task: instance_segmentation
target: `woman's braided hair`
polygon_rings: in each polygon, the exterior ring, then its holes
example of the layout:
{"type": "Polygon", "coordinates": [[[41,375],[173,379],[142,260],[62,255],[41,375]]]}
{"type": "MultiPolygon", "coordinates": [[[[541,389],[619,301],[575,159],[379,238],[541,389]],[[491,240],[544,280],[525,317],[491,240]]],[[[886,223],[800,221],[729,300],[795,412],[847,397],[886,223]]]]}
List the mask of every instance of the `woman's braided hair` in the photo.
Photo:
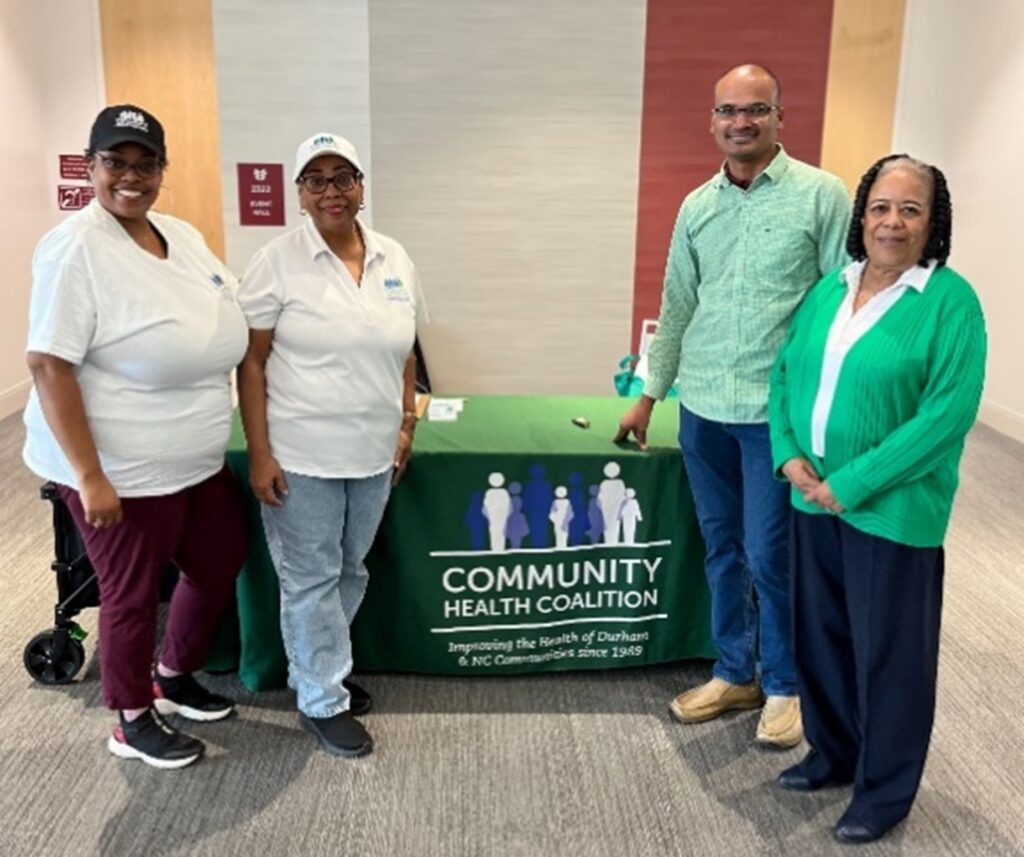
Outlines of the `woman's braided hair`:
{"type": "Polygon", "coordinates": [[[950,251],[952,215],[951,201],[945,176],[938,168],[924,163],[905,154],[892,154],[875,162],[861,179],[855,197],[851,222],[846,244],[847,253],[856,261],[863,261],[867,255],[863,239],[863,220],[870,190],[879,177],[894,169],[904,167],[918,173],[931,188],[930,215],[930,232],[919,265],[925,266],[934,259],[939,267],[945,265],[950,251]]]}

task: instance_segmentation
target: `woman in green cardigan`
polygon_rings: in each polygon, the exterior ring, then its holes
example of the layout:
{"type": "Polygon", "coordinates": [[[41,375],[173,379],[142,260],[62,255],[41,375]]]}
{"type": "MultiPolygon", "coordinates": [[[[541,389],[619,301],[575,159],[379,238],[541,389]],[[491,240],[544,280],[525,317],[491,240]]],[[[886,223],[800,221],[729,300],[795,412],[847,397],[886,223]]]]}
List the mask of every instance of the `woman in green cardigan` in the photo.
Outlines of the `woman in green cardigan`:
{"type": "Polygon", "coordinates": [[[853,783],[853,799],[832,831],[838,840],[857,843],[876,840],[908,814],[919,786],[933,723],[943,576],[943,543],[957,482],[965,436],[975,420],[983,385],[986,345],[984,317],[972,286],[946,265],[950,245],[951,205],[944,175],[936,168],[899,154],[875,163],[859,183],[847,247],[853,263],[824,277],[808,295],[793,322],[773,373],[769,409],[774,466],[792,485],[793,520],[791,546],[794,639],[808,756],[779,776],[780,786],[801,791],[853,783]]]}

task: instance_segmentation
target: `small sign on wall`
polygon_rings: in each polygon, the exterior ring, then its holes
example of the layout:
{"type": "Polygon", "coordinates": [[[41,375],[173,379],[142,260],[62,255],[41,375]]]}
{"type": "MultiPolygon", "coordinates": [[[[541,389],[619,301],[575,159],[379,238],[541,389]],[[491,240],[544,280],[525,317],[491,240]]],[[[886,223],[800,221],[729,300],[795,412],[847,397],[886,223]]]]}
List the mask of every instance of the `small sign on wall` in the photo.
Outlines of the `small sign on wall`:
{"type": "Polygon", "coordinates": [[[95,197],[95,192],[92,186],[58,185],[58,208],[63,211],[71,211],[83,209],[95,197]]]}
{"type": "Polygon", "coordinates": [[[240,220],[240,225],[269,226],[285,226],[283,165],[279,164],[266,164],[238,163],[237,168],[240,220]]]}
{"type": "MultiPolygon", "coordinates": [[[[59,211],[74,211],[83,209],[95,196],[95,191],[90,184],[79,185],[58,183],[57,188],[57,202],[59,211]]],[[[58,154],[60,179],[82,182],[88,182],[88,160],[83,154],[58,154]]]]}
{"type": "Polygon", "coordinates": [[[68,179],[80,181],[88,181],[88,174],[87,172],[88,160],[85,155],[77,154],[59,154],[60,172],[61,179],[68,179]]]}

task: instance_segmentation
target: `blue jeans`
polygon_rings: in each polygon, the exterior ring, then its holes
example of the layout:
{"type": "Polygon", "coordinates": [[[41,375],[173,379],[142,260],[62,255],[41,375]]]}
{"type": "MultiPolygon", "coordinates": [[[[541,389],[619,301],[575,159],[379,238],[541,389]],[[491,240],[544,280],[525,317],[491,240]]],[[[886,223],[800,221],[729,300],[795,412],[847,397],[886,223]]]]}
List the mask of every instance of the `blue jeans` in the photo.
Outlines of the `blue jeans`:
{"type": "Polygon", "coordinates": [[[281,507],[262,506],[262,516],[269,551],[278,576],[281,594],[281,632],[289,664],[289,684],[297,693],[299,711],[312,718],[330,717],[349,709],[349,694],[342,684],[353,668],[349,627],[365,594],[368,576],[364,561],[378,529],[389,496],[391,470],[364,479],[326,479],[286,473],[289,491],[281,507]]]}
{"type": "Polygon", "coordinates": [[[699,526],[706,545],[705,568],[712,599],[712,636],[719,655],[712,674],[733,684],[747,684],[756,678],[758,636],[760,644],[762,686],[767,696],[796,694],[796,674],[793,654],[788,564],[789,523],[791,514],[788,485],[774,478],[768,428],[766,423],[746,424],[721,423],[705,419],[681,407],[679,440],[694,499],[699,526]]]}

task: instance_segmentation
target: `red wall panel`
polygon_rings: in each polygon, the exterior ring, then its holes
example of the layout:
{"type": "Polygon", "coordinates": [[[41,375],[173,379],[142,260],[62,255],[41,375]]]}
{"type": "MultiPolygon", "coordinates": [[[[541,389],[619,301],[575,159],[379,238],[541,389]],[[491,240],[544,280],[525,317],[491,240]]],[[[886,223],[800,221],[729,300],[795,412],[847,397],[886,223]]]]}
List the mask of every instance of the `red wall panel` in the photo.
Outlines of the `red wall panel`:
{"type": "Polygon", "coordinates": [[[633,317],[633,345],[635,349],[641,319],[658,317],[666,256],[676,215],[684,196],[709,178],[723,161],[709,132],[714,83],[729,68],[748,61],[768,65],[781,80],[786,113],[780,139],[791,156],[818,165],[820,156],[832,15],[832,0],[648,0],[633,317]]]}

